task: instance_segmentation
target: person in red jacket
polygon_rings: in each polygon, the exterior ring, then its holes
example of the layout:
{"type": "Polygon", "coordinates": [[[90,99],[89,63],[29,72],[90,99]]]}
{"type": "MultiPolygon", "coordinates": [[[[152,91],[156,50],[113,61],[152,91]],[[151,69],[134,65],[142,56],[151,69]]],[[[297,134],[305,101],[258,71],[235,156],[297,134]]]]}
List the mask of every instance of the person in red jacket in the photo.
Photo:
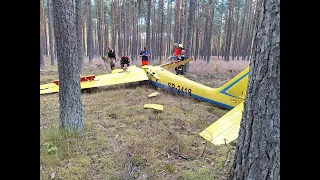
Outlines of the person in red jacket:
{"type": "MultiPolygon", "coordinates": [[[[179,44],[178,46],[179,50],[179,54],[177,60],[177,62],[184,61],[184,60],[186,53],[185,48],[184,50],[183,44],[179,44]]],[[[181,66],[178,66],[177,71],[176,69],[176,74],[184,75],[184,65],[179,65],[181,66]]]]}
{"type": "Polygon", "coordinates": [[[121,68],[124,70],[126,70],[130,63],[129,57],[125,54],[121,57],[120,62],[121,68]]]}
{"type": "MultiPolygon", "coordinates": [[[[174,63],[177,63],[177,59],[180,53],[180,49],[178,48],[178,44],[176,43],[175,42],[173,48],[174,46],[174,53],[172,54],[172,58],[174,63]]],[[[177,68],[179,67],[175,67],[175,71],[176,73],[178,69],[177,68]]]]}

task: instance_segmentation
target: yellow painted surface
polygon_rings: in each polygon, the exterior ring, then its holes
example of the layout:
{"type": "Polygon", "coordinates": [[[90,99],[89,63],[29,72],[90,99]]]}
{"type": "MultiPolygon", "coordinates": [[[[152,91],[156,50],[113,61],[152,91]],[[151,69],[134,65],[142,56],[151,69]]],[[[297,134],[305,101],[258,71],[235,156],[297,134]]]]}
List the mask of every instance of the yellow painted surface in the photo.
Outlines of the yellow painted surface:
{"type": "Polygon", "coordinates": [[[145,103],[144,108],[150,108],[148,109],[152,108],[151,109],[161,110],[162,112],[163,108],[163,105],[155,104],[146,104],[145,103]]]}
{"type": "Polygon", "coordinates": [[[59,86],[54,83],[48,83],[50,84],[46,84],[40,85],[40,95],[42,94],[55,93],[59,91],[59,86]]]}
{"type": "Polygon", "coordinates": [[[217,88],[212,88],[188,79],[182,76],[179,76],[174,74],[159,66],[153,66],[147,65],[141,68],[146,72],[148,77],[152,82],[156,86],[163,88],[169,89],[175,92],[183,93],[198,99],[209,102],[216,105],[230,109],[231,109],[239,104],[244,101],[244,95],[241,93],[246,91],[248,80],[248,74],[249,68],[244,70],[221,87],[217,88]]]}
{"type": "Polygon", "coordinates": [[[148,97],[154,97],[162,93],[156,92],[149,94],[148,97]]]}
{"type": "Polygon", "coordinates": [[[163,67],[162,68],[167,70],[172,69],[173,69],[178,66],[180,65],[187,64],[185,63],[192,61],[193,59],[191,58],[189,58],[183,61],[181,61],[177,63],[172,62],[160,65],[159,66],[159,67],[163,67]]]}
{"type": "MultiPolygon", "coordinates": [[[[82,89],[97,87],[112,85],[125,83],[142,81],[144,80],[148,80],[148,78],[145,73],[142,69],[135,66],[132,66],[128,67],[127,71],[121,71],[121,72],[102,75],[96,76],[94,80],[90,81],[84,81],[80,83],[82,89]]],[[[40,94],[44,94],[58,92],[59,90],[59,86],[58,86],[53,83],[49,83],[51,84],[40,85],[40,94]]]]}
{"type": "Polygon", "coordinates": [[[228,143],[236,139],[237,139],[240,127],[241,120],[242,116],[243,107],[243,102],[237,106],[223,116],[204,130],[200,133],[198,134],[204,138],[214,144],[217,145],[228,143]]]}

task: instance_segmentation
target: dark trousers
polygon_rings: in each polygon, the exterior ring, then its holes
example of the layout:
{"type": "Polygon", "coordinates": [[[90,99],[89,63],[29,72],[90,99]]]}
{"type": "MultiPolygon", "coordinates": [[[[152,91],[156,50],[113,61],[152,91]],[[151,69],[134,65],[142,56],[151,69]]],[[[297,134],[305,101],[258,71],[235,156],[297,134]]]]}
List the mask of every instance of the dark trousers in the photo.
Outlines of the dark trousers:
{"type": "MultiPolygon", "coordinates": [[[[181,74],[179,75],[184,75],[184,65],[181,65],[175,68],[176,74],[176,75],[181,74]]],[[[177,59],[178,62],[183,61],[184,61],[184,57],[181,57],[177,59]]]]}

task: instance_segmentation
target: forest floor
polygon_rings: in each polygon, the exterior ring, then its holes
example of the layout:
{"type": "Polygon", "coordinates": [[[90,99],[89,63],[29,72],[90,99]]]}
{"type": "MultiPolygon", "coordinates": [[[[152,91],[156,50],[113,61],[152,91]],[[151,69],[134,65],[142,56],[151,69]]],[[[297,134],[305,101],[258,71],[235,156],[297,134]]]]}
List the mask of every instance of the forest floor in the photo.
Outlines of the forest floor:
{"type": "MultiPolygon", "coordinates": [[[[130,84],[100,88],[95,92],[82,94],[84,121],[85,127],[83,133],[70,135],[58,131],[59,119],[59,107],[58,94],[40,96],[40,179],[96,179],[180,179],[225,179],[231,166],[235,149],[235,142],[226,145],[216,146],[202,138],[199,133],[229,111],[208,103],[195,100],[191,98],[172,94],[159,90],[161,94],[151,99],[146,96],[157,91],[151,85],[143,83],[132,83],[130,84]],[[164,105],[164,110],[160,112],[150,109],[143,109],[145,103],[154,103],[164,105]]],[[[237,60],[228,62],[212,57],[209,64],[200,60],[190,62],[190,70],[185,77],[211,87],[219,87],[249,65],[248,61],[237,60]]],[[[40,84],[49,83],[58,78],[57,66],[50,66],[50,58],[45,56],[46,70],[52,71],[40,73],[40,84]]],[[[82,75],[88,75],[93,74],[97,75],[111,72],[109,66],[105,67],[96,64],[104,64],[98,57],[91,65],[85,65],[82,75]]],[[[140,61],[132,63],[140,67],[140,61]]],[[[120,68],[118,62],[115,67],[120,68]]]]}

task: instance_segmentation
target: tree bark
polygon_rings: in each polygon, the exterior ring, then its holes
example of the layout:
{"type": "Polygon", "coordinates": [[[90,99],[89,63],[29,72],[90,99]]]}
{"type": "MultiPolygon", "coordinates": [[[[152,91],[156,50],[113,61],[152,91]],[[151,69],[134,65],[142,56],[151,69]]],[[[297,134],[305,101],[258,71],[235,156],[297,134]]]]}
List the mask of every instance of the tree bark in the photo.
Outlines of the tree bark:
{"type": "Polygon", "coordinates": [[[239,19],[240,7],[240,0],[238,0],[237,9],[236,22],[235,29],[236,27],[235,32],[235,34],[233,43],[232,56],[232,60],[234,60],[235,55],[236,57],[237,49],[237,43],[238,35],[237,37],[238,33],[238,23],[239,19]]]}
{"type": "Polygon", "coordinates": [[[174,34],[174,42],[176,43],[180,43],[179,35],[180,33],[180,0],[176,0],[176,4],[175,19],[174,34]]]}
{"type": "MultiPolygon", "coordinates": [[[[112,10],[111,8],[111,18],[112,16],[111,23],[111,46],[114,47],[115,47],[116,42],[115,37],[116,39],[115,30],[115,10],[112,10]]],[[[115,4],[114,0],[112,0],[111,5],[112,8],[113,6],[114,8],[115,4]]],[[[109,44],[108,46],[110,46],[109,44]]]]}
{"type": "Polygon", "coordinates": [[[126,50],[127,45],[126,36],[126,28],[127,30],[126,23],[126,7],[125,9],[126,4],[126,0],[123,0],[122,3],[122,14],[121,19],[122,27],[123,41],[122,39],[123,45],[123,49],[122,54],[127,53],[127,48],[126,50]]]}
{"type": "Polygon", "coordinates": [[[237,46],[238,51],[237,56],[237,60],[239,60],[240,53],[242,53],[242,44],[243,34],[245,22],[247,10],[247,6],[248,0],[246,0],[245,3],[245,9],[243,15],[241,29],[239,39],[238,48],[237,46]]]}
{"type": "Polygon", "coordinates": [[[43,26],[44,34],[44,40],[43,38],[44,44],[44,53],[43,51],[44,55],[46,55],[48,58],[48,51],[47,32],[46,18],[45,14],[46,16],[46,10],[44,4],[44,0],[42,0],[41,3],[42,3],[41,5],[43,10],[41,11],[43,12],[42,15],[43,26]]]}
{"type": "Polygon", "coordinates": [[[206,59],[208,63],[210,62],[211,52],[211,46],[212,42],[211,44],[212,30],[212,23],[214,15],[214,9],[215,5],[214,4],[214,0],[211,1],[213,2],[209,3],[210,7],[209,21],[208,24],[208,35],[206,43],[207,48],[206,51],[206,59]]]}
{"type": "Polygon", "coordinates": [[[48,0],[47,3],[47,12],[48,20],[49,36],[49,44],[50,54],[51,62],[51,66],[54,66],[55,64],[55,56],[53,50],[53,45],[52,28],[53,28],[52,25],[52,16],[51,12],[52,14],[51,6],[52,8],[51,2],[52,4],[51,0],[48,0]]]}
{"type": "MultiPolygon", "coordinates": [[[[44,59],[43,56],[43,49],[45,49],[41,46],[43,46],[42,43],[43,45],[42,40],[43,37],[40,35],[40,69],[45,69],[44,59]]],[[[41,28],[40,29],[41,31],[41,28]]]]}
{"type": "Polygon", "coordinates": [[[136,32],[137,22],[136,24],[137,14],[137,2],[134,1],[133,4],[134,2],[134,10],[132,18],[132,38],[131,45],[132,43],[131,48],[131,55],[132,61],[136,61],[137,59],[137,52],[136,48],[137,44],[136,32]]]}
{"type": "Polygon", "coordinates": [[[82,39],[82,29],[81,25],[82,25],[81,21],[82,17],[82,4],[81,0],[75,0],[76,7],[75,12],[76,10],[76,18],[75,22],[76,26],[77,44],[77,48],[78,54],[79,62],[81,65],[81,70],[84,62],[83,54],[82,39]]]}
{"type": "Polygon", "coordinates": [[[172,54],[171,50],[171,46],[172,42],[171,44],[172,30],[172,24],[171,26],[172,22],[171,24],[172,18],[172,5],[171,3],[173,2],[167,1],[168,5],[167,4],[168,9],[167,7],[168,11],[168,18],[167,22],[169,23],[167,23],[169,27],[168,28],[167,35],[168,33],[168,39],[167,48],[168,56],[172,54]]]}
{"type": "Polygon", "coordinates": [[[54,29],[56,39],[57,51],[58,66],[59,80],[59,92],[60,114],[60,127],[68,131],[77,132],[82,131],[84,126],[83,120],[82,103],[81,99],[80,82],[80,63],[78,60],[77,43],[76,28],[75,24],[74,1],[72,0],[53,0],[54,29]]]}
{"type": "Polygon", "coordinates": [[[91,64],[93,60],[93,42],[94,44],[93,40],[93,36],[92,21],[92,15],[91,4],[91,0],[86,0],[87,6],[88,15],[87,24],[87,51],[89,59],[89,63],[91,64]]]}
{"type": "MultiPolygon", "coordinates": [[[[189,11],[188,9],[189,13],[188,20],[187,30],[186,43],[185,42],[186,46],[186,52],[188,53],[187,55],[188,57],[192,57],[191,52],[191,40],[193,32],[193,21],[195,9],[195,1],[193,0],[189,0],[189,11]]],[[[189,63],[187,63],[185,67],[185,71],[188,72],[189,70],[189,63]]]]}
{"type": "Polygon", "coordinates": [[[160,19],[160,38],[159,53],[160,59],[162,59],[163,51],[163,37],[164,21],[164,9],[163,11],[164,4],[163,0],[160,0],[159,5],[161,18],[160,19]]]}
{"type": "Polygon", "coordinates": [[[229,61],[230,53],[231,42],[232,36],[233,22],[233,18],[234,0],[229,0],[229,7],[228,24],[226,40],[225,56],[225,60],[229,61]]]}
{"type": "Polygon", "coordinates": [[[117,14],[117,26],[116,31],[118,35],[118,54],[121,54],[122,52],[122,44],[121,39],[122,41],[121,35],[122,31],[121,22],[121,17],[122,19],[121,12],[120,1],[119,1],[115,4],[117,4],[116,8],[117,14]]]}
{"type": "Polygon", "coordinates": [[[257,29],[254,40],[254,50],[251,58],[250,67],[248,87],[244,105],[244,110],[242,118],[236,150],[232,167],[230,171],[230,179],[236,180],[241,179],[265,179],[276,180],[280,179],[280,0],[260,0],[259,5],[260,9],[257,21],[257,29]]]}

